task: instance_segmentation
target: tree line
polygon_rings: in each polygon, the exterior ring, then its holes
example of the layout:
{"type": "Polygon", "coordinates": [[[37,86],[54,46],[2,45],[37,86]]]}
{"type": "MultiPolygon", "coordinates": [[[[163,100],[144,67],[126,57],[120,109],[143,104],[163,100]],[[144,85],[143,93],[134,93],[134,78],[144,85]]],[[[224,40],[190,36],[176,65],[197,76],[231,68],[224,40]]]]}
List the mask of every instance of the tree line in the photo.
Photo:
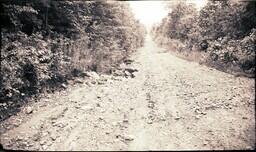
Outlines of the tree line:
{"type": "Polygon", "coordinates": [[[255,77],[255,51],[256,29],[256,1],[241,1],[225,0],[223,1],[209,1],[199,12],[196,8],[194,4],[189,4],[184,1],[176,3],[169,2],[168,8],[170,11],[167,17],[163,19],[159,25],[155,25],[151,32],[155,40],[161,45],[170,47],[177,43],[181,43],[176,45],[176,50],[180,50],[178,54],[186,54],[188,58],[192,53],[196,52],[200,54],[204,54],[203,62],[209,65],[217,68],[221,70],[233,73],[238,72],[250,77],[255,77]]]}

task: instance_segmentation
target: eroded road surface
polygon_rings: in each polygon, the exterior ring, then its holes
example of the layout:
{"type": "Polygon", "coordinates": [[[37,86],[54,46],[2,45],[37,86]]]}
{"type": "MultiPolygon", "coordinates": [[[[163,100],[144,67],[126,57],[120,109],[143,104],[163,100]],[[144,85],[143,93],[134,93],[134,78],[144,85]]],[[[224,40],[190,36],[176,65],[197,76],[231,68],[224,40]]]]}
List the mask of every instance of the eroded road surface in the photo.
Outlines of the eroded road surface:
{"type": "Polygon", "coordinates": [[[73,85],[68,85],[66,90],[47,95],[38,102],[32,103],[15,116],[10,117],[8,121],[1,123],[1,142],[5,149],[48,150],[169,150],[236,149],[255,149],[255,88],[253,79],[238,77],[204,66],[178,58],[158,47],[157,47],[148,36],[145,46],[132,56],[133,63],[127,66],[137,69],[134,73],[135,78],[120,76],[103,75],[95,80],[85,79],[73,85]]]}

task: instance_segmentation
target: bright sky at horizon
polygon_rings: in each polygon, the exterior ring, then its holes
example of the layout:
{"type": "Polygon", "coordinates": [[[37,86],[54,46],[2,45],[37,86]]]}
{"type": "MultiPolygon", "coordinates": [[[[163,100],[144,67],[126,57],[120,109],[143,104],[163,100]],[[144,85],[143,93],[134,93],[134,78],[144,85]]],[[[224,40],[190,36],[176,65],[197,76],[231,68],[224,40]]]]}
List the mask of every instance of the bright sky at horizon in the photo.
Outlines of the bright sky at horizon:
{"type": "MultiPolygon", "coordinates": [[[[168,10],[165,8],[166,4],[165,2],[160,0],[157,0],[153,1],[131,1],[127,2],[129,3],[136,18],[148,28],[149,28],[155,23],[161,22],[162,19],[168,14],[168,10]]],[[[207,0],[187,0],[187,3],[194,3],[198,9],[202,8],[207,2],[207,0]]]]}
{"type": "Polygon", "coordinates": [[[129,1],[129,3],[136,18],[141,21],[141,23],[145,24],[146,27],[150,27],[151,26],[155,23],[159,22],[166,16],[168,12],[165,8],[165,3],[164,5],[163,1],[129,1]]]}

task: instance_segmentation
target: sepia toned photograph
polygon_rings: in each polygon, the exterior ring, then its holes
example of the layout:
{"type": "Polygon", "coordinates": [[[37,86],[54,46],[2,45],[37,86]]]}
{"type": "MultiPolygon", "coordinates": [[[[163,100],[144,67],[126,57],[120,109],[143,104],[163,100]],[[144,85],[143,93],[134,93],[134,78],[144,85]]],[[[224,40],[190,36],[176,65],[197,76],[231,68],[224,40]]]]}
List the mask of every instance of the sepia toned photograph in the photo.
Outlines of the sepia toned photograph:
{"type": "Polygon", "coordinates": [[[256,36],[256,0],[123,0],[4,0],[0,0],[0,31],[1,35],[0,72],[0,152],[17,151],[163,151],[246,150],[255,150],[255,68],[256,36]]]}

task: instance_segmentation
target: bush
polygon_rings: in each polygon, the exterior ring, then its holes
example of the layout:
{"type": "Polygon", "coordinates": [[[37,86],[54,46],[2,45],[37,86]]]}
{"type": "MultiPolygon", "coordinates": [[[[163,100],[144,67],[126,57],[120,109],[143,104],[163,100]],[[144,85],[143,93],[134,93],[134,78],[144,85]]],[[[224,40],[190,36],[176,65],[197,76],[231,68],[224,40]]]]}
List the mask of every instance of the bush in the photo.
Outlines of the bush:
{"type": "Polygon", "coordinates": [[[113,66],[117,64],[143,44],[145,31],[141,24],[134,18],[126,2],[85,1],[50,1],[40,0],[38,1],[7,1],[1,4],[1,13],[0,17],[4,24],[2,24],[1,73],[1,79],[0,98],[2,102],[6,100],[18,100],[24,96],[36,94],[46,87],[52,87],[57,86],[78,73],[79,71],[94,70],[100,72],[109,72],[113,66]]]}
{"type": "Polygon", "coordinates": [[[193,5],[189,5],[185,3],[179,3],[175,5],[171,5],[171,11],[161,24],[154,27],[151,32],[158,44],[162,44],[162,40],[166,41],[166,37],[170,41],[164,44],[174,45],[172,40],[178,40],[186,46],[180,49],[182,55],[183,52],[194,51],[205,52],[208,56],[204,62],[221,70],[229,72],[238,72],[246,74],[248,76],[255,76],[255,38],[256,16],[256,2],[254,1],[241,2],[237,1],[225,0],[227,1],[208,1],[207,5],[197,12],[193,5]]]}

